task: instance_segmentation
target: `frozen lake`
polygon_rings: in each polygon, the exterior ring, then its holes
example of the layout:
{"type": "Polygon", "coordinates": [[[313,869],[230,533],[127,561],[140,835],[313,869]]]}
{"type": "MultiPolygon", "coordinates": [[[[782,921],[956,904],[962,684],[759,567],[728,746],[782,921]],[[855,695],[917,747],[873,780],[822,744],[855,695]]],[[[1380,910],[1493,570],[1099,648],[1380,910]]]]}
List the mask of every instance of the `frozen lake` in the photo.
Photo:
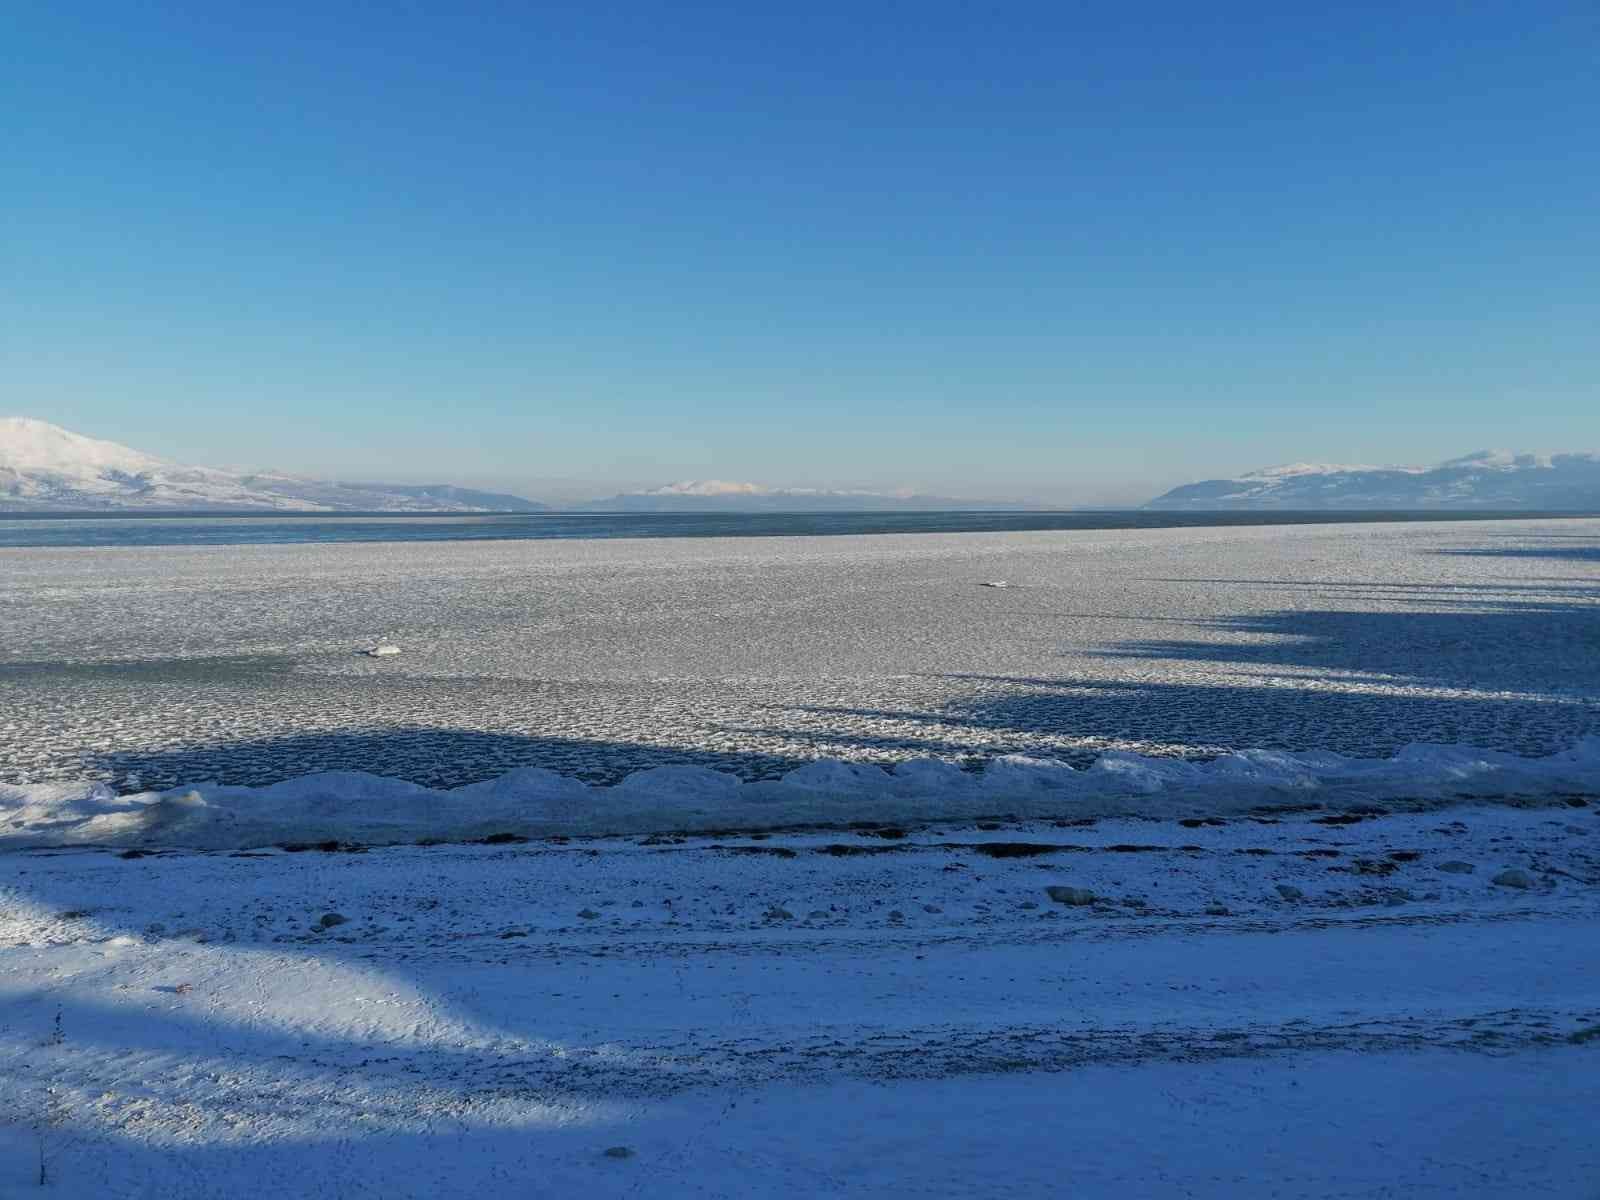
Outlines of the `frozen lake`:
{"type": "Polygon", "coordinates": [[[0,550],[0,764],[23,788],[0,789],[0,1194],[100,1197],[240,1195],[267,1179],[299,1196],[1051,1196],[1262,1198],[1590,1195],[1600,1057],[1600,966],[1588,946],[1600,907],[1600,756],[1600,683],[1600,520],[799,538],[0,550]],[[929,762],[885,772],[817,763],[776,784],[668,769],[599,789],[528,771],[452,793],[354,775],[143,797],[38,780],[98,775],[124,790],[213,777],[255,784],[337,767],[450,785],[539,765],[609,783],[637,768],[699,762],[762,780],[815,759],[981,761],[1012,751],[1084,762],[1113,747],[1194,759],[1248,746],[1377,755],[1419,740],[1486,747],[1398,755],[1371,805],[1321,782],[1260,803],[1251,771],[1287,756],[1223,756],[1202,767],[1105,756],[1093,772],[1005,759],[972,773],[929,762]],[[1157,767],[1176,781],[1166,794],[1142,790],[1157,767]],[[390,658],[357,653],[382,638],[401,648],[390,658]],[[1458,765],[1509,759],[1488,776],[1458,765]]]}
{"type": "Polygon", "coordinates": [[[251,784],[346,767],[447,787],[537,765],[603,783],[652,765],[699,764],[762,780],[821,756],[884,763],[931,756],[966,765],[1015,751],[1085,762],[1107,748],[1192,757],[1251,747],[1383,755],[1411,742],[1459,743],[1542,756],[1600,731],[1600,519],[861,536],[0,549],[0,783],[95,777],[129,789],[208,779],[251,784]],[[356,652],[383,639],[401,654],[373,660],[356,652]]]}

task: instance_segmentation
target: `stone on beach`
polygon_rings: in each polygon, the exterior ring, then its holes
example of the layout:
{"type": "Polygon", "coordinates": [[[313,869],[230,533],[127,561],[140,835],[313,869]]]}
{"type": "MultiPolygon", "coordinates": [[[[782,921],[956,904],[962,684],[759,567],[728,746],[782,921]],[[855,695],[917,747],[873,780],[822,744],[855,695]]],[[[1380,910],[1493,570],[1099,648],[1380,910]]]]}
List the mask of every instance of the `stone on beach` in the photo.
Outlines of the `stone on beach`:
{"type": "Polygon", "coordinates": [[[1070,886],[1053,885],[1046,888],[1047,894],[1051,900],[1057,903],[1074,906],[1081,906],[1092,905],[1096,900],[1096,894],[1089,890],[1070,886]]]}
{"type": "Polygon", "coordinates": [[[1491,883],[1499,886],[1520,889],[1529,889],[1535,887],[1535,880],[1527,871],[1514,868],[1502,871],[1492,877],[1491,883]]]}

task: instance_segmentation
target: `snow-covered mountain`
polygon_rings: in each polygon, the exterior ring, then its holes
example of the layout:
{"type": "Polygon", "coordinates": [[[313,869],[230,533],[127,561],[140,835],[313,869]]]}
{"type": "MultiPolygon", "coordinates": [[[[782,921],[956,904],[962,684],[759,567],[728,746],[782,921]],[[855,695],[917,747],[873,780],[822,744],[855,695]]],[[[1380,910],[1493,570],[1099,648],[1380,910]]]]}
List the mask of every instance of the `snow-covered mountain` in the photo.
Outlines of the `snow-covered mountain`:
{"type": "Polygon", "coordinates": [[[1177,487],[1147,504],[1146,508],[1169,510],[1268,509],[1430,509],[1564,511],[1600,511],[1600,453],[1522,454],[1485,450],[1429,467],[1335,465],[1300,463],[1268,469],[1229,479],[1215,479],[1177,487]]]}
{"type": "Polygon", "coordinates": [[[278,473],[239,473],[171,463],[116,443],[87,437],[38,419],[0,417],[0,512],[160,510],[223,511],[537,511],[548,506],[514,496],[443,485],[411,485],[326,482],[278,473]]]}
{"type": "Polygon", "coordinates": [[[587,512],[792,512],[1018,510],[1031,506],[1010,502],[966,500],[901,492],[887,493],[862,490],[834,490],[803,488],[774,488],[755,483],[692,479],[641,492],[628,493],[572,506],[587,512]]]}

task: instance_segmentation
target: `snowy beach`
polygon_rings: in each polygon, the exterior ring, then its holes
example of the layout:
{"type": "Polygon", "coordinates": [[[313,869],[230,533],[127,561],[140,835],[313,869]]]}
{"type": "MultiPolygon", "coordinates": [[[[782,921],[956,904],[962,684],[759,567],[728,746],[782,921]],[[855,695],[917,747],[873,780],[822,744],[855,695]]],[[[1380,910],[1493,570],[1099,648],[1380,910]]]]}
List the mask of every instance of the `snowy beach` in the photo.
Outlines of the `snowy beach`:
{"type": "Polygon", "coordinates": [[[230,854],[80,851],[0,855],[0,1103],[0,1195],[96,1197],[366,1196],[854,1196],[1417,1197],[1594,1195],[1600,1068],[1600,806],[1459,806],[1441,813],[963,825],[782,835],[230,854]]]}
{"type": "Polygon", "coordinates": [[[0,744],[0,1195],[227,1197],[264,1186],[300,1196],[1013,1196],[1244,1197],[1593,1196],[1600,998],[1600,520],[797,539],[0,551],[7,703],[0,744]]]}

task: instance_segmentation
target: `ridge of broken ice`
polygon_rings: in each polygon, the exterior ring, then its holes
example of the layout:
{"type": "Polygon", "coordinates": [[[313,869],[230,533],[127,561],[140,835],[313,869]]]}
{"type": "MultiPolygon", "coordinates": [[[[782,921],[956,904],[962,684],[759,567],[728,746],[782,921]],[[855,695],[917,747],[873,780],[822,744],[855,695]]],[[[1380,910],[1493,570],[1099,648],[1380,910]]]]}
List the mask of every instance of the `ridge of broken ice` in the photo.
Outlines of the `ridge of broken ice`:
{"type": "Polygon", "coordinates": [[[890,769],[829,759],[811,762],[774,781],[749,782],[703,767],[667,766],[636,772],[610,787],[592,786],[545,769],[527,768],[454,789],[437,789],[365,772],[324,772],[257,787],[202,784],[120,796],[104,782],[85,781],[0,786],[0,849],[72,844],[231,850],[292,842],[404,843],[421,839],[466,840],[498,834],[538,837],[828,825],[854,820],[910,822],[982,817],[1153,816],[1238,812],[1276,803],[1331,806],[1378,802],[1414,806],[1477,800],[1546,800],[1600,790],[1600,737],[1587,737],[1563,752],[1536,759],[1468,746],[1411,744],[1390,758],[1354,758],[1330,752],[1236,751],[1203,763],[1110,751],[1082,770],[1063,762],[1016,755],[998,758],[976,773],[933,758],[903,762],[890,769]]]}

